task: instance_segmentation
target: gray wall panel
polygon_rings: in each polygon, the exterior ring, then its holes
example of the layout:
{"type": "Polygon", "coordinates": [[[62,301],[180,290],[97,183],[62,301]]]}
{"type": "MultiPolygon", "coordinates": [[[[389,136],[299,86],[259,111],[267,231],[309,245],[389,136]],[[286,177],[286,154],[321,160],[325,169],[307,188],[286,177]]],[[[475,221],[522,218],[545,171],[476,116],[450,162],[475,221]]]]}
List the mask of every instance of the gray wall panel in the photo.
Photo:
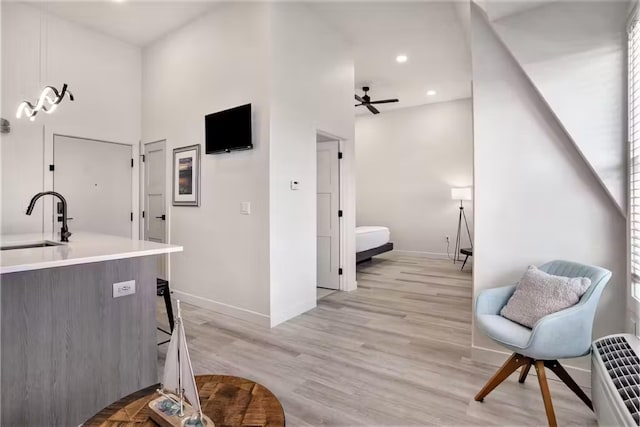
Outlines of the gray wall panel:
{"type": "Polygon", "coordinates": [[[157,352],[155,327],[156,257],[143,257],[16,273],[4,274],[0,285],[1,317],[1,420],[3,426],[18,425],[78,425],[108,404],[134,391],[157,382],[157,352]],[[134,279],[136,294],[112,299],[112,283],[134,279]]]}

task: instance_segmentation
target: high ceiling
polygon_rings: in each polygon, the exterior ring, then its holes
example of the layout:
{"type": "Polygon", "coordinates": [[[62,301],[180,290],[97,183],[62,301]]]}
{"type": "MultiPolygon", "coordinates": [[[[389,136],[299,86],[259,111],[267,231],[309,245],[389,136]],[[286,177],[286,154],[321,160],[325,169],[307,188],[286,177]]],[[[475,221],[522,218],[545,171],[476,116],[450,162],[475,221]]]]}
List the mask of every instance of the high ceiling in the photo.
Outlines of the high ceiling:
{"type": "Polygon", "coordinates": [[[128,43],[139,46],[143,46],[184,25],[215,6],[215,2],[209,1],[181,1],[26,1],[31,4],[58,16],[85,26],[128,43]]]}
{"type": "MultiPolygon", "coordinates": [[[[345,40],[353,46],[355,58],[356,89],[366,85],[371,87],[370,95],[372,99],[399,98],[401,102],[376,106],[382,112],[394,109],[471,97],[471,57],[465,34],[455,2],[448,1],[406,2],[388,2],[334,2],[314,3],[309,6],[344,36],[345,40]],[[395,61],[399,53],[408,56],[407,62],[401,64],[395,61]],[[436,95],[426,96],[429,90],[436,91],[436,95]]],[[[363,107],[358,107],[358,114],[371,114],[363,107]]]]}
{"type": "Polygon", "coordinates": [[[485,0],[480,4],[482,4],[490,20],[494,21],[531,10],[552,3],[559,1],[560,0],[525,0],[527,1],[519,0],[485,0]]]}
{"type": "MultiPolygon", "coordinates": [[[[464,30],[455,2],[445,1],[410,2],[307,2],[310,10],[335,29],[352,46],[355,57],[356,89],[366,85],[371,87],[371,99],[400,98],[400,103],[379,105],[381,111],[469,97],[471,93],[471,73],[470,54],[464,30]],[[398,54],[408,55],[408,62],[401,64],[395,62],[398,54]],[[431,89],[436,95],[426,96],[431,89]]],[[[53,14],[78,23],[126,42],[142,47],[180,27],[216,6],[217,2],[211,0],[195,1],[37,1],[24,0],[53,14]]],[[[355,110],[361,114],[369,114],[363,106],[355,110]]]]}

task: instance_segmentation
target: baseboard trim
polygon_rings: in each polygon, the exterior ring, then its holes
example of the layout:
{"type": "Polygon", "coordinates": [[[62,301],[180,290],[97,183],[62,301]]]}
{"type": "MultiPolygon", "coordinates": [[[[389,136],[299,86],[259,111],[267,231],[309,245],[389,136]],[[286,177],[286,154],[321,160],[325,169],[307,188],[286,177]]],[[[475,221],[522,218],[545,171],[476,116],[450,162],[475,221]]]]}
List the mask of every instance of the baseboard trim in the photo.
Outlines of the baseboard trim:
{"type": "Polygon", "coordinates": [[[270,316],[266,315],[242,308],[201,297],[178,290],[172,289],[175,298],[178,298],[187,303],[225,315],[257,324],[261,326],[270,327],[270,316]]]}
{"type": "Polygon", "coordinates": [[[271,323],[270,325],[272,328],[280,324],[296,317],[316,307],[317,305],[317,300],[315,297],[315,291],[313,300],[297,304],[287,308],[284,312],[271,316],[271,323]]]}
{"type": "Polygon", "coordinates": [[[400,255],[417,257],[422,258],[440,259],[444,259],[453,261],[453,259],[448,257],[450,256],[445,253],[435,253],[433,252],[415,251],[399,250],[393,249],[392,253],[400,255]]]}
{"type": "MultiPolygon", "coordinates": [[[[493,366],[500,367],[512,353],[509,353],[481,347],[472,346],[471,353],[471,358],[472,360],[488,364],[493,366]]],[[[578,385],[585,388],[591,388],[591,371],[585,369],[564,364],[562,365],[578,385]]],[[[547,378],[556,381],[561,381],[550,370],[546,370],[547,378]]],[[[535,370],[531,369],[530,374],[535,375],[535,370]]]]}

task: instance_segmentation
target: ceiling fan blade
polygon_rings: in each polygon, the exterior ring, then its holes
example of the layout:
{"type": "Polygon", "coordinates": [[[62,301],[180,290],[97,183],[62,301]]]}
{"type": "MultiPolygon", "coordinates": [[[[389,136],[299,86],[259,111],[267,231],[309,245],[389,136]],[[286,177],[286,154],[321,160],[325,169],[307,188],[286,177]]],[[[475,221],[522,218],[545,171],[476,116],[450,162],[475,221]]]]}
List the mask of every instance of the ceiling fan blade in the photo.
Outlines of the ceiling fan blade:
{"type": "Polygon", "coordinates": [[[381,112],[374,107],[368,104],[366,104],[367,109],[372,113],[374,114],[378,114],[381,112]]]}
{"type": "Polygon", "coordinates": [[[358,104],[353,105],[356,107],[359,106],[368,105],[365,103],[360,103],[358,104]]]}
{"type": "Polygon", "coordinates": [[[377,104],[390,103],[399,102],[399,100],[397,99],[387,99],[385,100],[381,100],[371,101],[370,104],[377,104]]]}
{"type": "Polygon", "coordinates": [[[355,99],[360,102],[363,103],[364,101],[359,95],[355,94],[355,99]]]}

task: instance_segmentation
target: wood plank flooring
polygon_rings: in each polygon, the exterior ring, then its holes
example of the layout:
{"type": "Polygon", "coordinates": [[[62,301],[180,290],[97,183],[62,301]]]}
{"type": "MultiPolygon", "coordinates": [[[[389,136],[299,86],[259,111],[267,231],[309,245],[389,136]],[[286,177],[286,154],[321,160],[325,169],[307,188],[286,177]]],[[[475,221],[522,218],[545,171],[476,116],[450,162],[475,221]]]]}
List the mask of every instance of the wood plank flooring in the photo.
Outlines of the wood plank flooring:
{"type": "MultiPolygon", "coordinates": [[[[288,426],[308,426],[511,425],[546,426],[546,416],[537,382],[533,376],[524,384],[518,384],[516,373],[488,396],[482,404],[472,399],[497,368],[470,360],[471,324],[471,274],[448,261],[401,256],[391,252],[358,267],[358,290],[349,293],[337,292],[318,300],[318,307],[273,329],[263,328],[183,303],[183,315],[195,374],[211,373],[235,375],[251,379],[269,388],[280,400],[284,408],[288,426]]],[[[559,425],[597,425],[593,413],[560,382],[549,381],[559,425]]],[[[158,320],[167,324],[162,302],[158,297],[158,320]]],[[[160,347],[159,367],[162,365],[167,344],[160,347]]]]}
{"type": "Polygon", "coordinates": [[[319,300],[337,291],[335,291],[335,290],[323,288],[317,288],[317,300],[319,300]]]}

